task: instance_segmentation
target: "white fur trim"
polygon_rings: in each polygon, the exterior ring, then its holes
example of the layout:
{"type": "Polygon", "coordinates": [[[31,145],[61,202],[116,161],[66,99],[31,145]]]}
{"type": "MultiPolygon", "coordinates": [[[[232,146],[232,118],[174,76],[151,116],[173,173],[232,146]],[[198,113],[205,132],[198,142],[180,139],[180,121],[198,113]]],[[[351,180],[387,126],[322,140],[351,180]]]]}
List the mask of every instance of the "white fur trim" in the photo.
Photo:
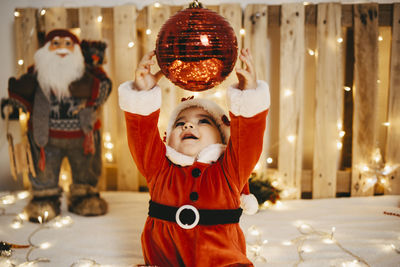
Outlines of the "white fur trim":
{"type": "Polygon", "coordinates": [[[161,105],[161,88],[158,86],[146,91],[139,91],[134,89],[132,81],[128,81],[121,84],[118,89],[119,99],[119,105],[122,110],[132,113],[146,116],[160,109],[161,105]]]}
{"type": "Polygon", "coordinates": [[[226,145],[218,144],[212,144],[206,147],[198,154],[197,159],[193,157],[188,156],[181,153],[172,148],[173,147],[166,146],[166,155],[169,160],[175,164],[183,167],[192,165],[196,161],[203,163],[209,164],[213,162],[216,162],[221,155],[225,151],[226,145]]]}
{"type": "Polygon", "coordinates": [[[237,116],[241,116],[249,118],[254,116],[270,107],[270,97],[269,88],[268,84],[264,81],[258,80],[256,89],[252,89],[242,90],[234,88],[238,86],[232,86],[228,88],[228,105],[232,113],[237,116]]]}
{"type": "Polygon", "coordinates": [[[220,144],[212,144],[208,146],[201,151],[200,152],[197,157],[198,158],[197,161],[200,162],[209,164],[213,162],[216,162],[218,159],[222,154],[225,151],[226,145],[220,144]]]}
{"type": "Polygon", "coordinates": [[[193,165],[195,158],[183,154],[177,151],[171,147],[170,146],[166,146],[166,155],[169,160],[175,164],[183,167],[193,165]]]}
{"type": "Polygon", "coordinates": [[[245,195],[247,194],[242,194],[240,198],[241,202],[241,205],[240,205],[243,210],[244,213],[248,215],[254,215],[258,210],[258,202],[256,198],[253,194],[245,195]]]}

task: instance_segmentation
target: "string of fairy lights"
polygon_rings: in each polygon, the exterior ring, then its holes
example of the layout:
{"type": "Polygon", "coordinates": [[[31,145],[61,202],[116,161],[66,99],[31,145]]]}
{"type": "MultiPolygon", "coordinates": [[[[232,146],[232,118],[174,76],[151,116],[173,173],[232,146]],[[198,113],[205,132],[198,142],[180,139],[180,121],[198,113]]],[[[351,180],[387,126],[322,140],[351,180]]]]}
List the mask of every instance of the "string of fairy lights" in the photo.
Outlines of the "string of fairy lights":
{"type": "MultiPolygon", "coordinates": [[[[301,236],[294,237],[289,241],[282,241],[281,244],[286,247],[295,246],[298,256],[298,260],[293,266],[298,266],[302,263],[306,262],[305,254],[319,253],[310,245],[306,242],[318,240],[323,244],[331,245],[335,245],[344,253],[353,259],[343,261],[340,266],[345,267],[361,267],[370,266],[366,260],[343,246],[335,236],[336,230],[335,226],[331,227],[331,231],[323,231],[315,229],[311,224],[298,221],[294,224],[301,236]]],[[[38,217],[39,224],[27,237],[25,245],[19,245],[17,249],[26,249],[25,262],[17,262],[13,257],[12,249],[10,244],[3,240],[0,245],[9,244],[10,248],[7,250],[2,250],[0,256],[0,266],[11,267],[36,266],[35,264],[42,262],[51,263],[51,259],[40,257],[32,259],[31,255],[34,250],[44,250],[52,248],[52,244],[46,241],[38,244],[33,241],[35,235],[47,229],[61,229],[64,227],[70,227],[74,222],[70,216],[59,216],[50,221],[47,220],[47,213],[45,212],[43,217],[38,217]]],[[[269,262],[265,256],[265,251],[270,242],[266,239],[264,239],[262,231],[256,225],[252,225],[247,229],[246,236],[246,247],[248,256],[255,264],[269,262]]],[[[26,191],[6,194],[0,197],[0,216],[14,217],[8,227],[15,229],[19,229],[25,226],[28,217],[23,213],[6,213],[6,207],[28,198],[30,194],[26,191]]],[[[94,260],[87,258],[81,258],[71,264],[71,267],[79,267],[102,266],[94,260]]],[[[400,248],[393,243],[389,243],[384,246],[396,254],[400,254],[400,248]]],[[[275,211],[284,208],[282,203],[274,206],[275,211]]]]}
{"type": "MultiPolygon", "coordinates": [[[[0,265],[6,267],[18,267],[37,266],[38,263],[51,263],[50,259],[42,257],[32,259],[31,254],[36,250],[45,250],[51,248],[52,244],[49,242],[43,242],[39,244],[35,243],[33,240],[36,234],[47,229],[59,229],[71,226],[74,222],[70,216],[58,216],[50,221],[48,221],[48,212],[44,211],[44,216],[38,216],[39,225],[27,236],[26,244],[20,245],[12,244],[5,241],[0,242],[1,253],[0,254],[0,265]],[[17,249],[26,249],[25,262],[19,262],[13,259],[13,250],[17,249]]],[[[7,194],[0,197],[0,216],[8,216],[13,217],[12,221],[9,226],[13,229],[18,229],[22,228],[27,220],[27,217],[25,213],[7,213],[5,206],[6,207],[14,204],[19,200],[23,200],[29,197],[31,195],[26,191],[7,194]]],[[[100,266],[95,260],[82,258],[71,264],[71,267],[89,267],[100,266]]]]}

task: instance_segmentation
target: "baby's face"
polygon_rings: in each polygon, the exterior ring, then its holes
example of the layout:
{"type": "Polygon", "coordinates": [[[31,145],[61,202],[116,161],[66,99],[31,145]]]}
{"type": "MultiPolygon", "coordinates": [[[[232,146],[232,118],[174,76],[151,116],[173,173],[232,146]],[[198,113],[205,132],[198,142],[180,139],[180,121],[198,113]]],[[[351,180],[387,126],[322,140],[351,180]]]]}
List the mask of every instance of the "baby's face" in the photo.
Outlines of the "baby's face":
{"type": "Polygon", "coordinates": [[[177,119],[174,124],[168,141],[168,145],[181,153],[189,156],[196,157],[200,151],[211,144],[222,143],[221,135],[214,121],[209,113],[200,107],[192,107],[182,111],[177,117],[177,119]]]}

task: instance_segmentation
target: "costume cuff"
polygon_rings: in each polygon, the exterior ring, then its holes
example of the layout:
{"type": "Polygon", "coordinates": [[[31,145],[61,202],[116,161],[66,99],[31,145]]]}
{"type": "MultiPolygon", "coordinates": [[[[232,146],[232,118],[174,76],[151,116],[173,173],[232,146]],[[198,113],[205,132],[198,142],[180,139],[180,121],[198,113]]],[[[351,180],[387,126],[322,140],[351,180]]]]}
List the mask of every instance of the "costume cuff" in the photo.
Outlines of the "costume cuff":
{"type": "Polygon", "coordinates": [[[269,88],[268,84],[264,81],[258,80],[256,89],[251,89],[243,90],[237,89],[237,85],[234,85],[228,88],[228,102],[229,108],[232,113],[237,116],[242,116],[247,118],[252,117],[269,108],[270,106],[270,97],[269,88]]]}
{"type": "Polygon", "coordinates": [[[119,98],[119,105],[122,110],[127,112],[146,116],[160,109],[161,105],[161,89],[158,85],[149,90],[145,91],[139,91],[133,88],[133,81],[127,81],[119,86],[118,90],[119,98]]]}

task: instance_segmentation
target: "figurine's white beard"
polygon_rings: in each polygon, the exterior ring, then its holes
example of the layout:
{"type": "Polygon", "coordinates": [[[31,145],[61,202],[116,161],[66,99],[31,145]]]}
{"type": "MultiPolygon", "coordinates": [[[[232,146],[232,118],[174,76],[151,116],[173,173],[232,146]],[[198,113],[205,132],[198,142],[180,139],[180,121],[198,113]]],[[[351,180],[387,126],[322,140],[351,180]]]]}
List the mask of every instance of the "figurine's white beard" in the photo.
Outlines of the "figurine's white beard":
{"type": "Polygon", "coordinates": [[[37,72],[37,79],[45,95],[49,98],[51,90],[59,100],[64,97],[70,97],[69,87],[70,83],[82,77],[85,68],[83,54],[82,56],[81,50],[78,44],[76,44],[72,53],[66,49],[61,50],[64,53],[70,53],[63,57],[57,56],[57,50],[53,51],[49,51],[50,42],[47,43],[34,54],[35,68],[37,72]]]}

